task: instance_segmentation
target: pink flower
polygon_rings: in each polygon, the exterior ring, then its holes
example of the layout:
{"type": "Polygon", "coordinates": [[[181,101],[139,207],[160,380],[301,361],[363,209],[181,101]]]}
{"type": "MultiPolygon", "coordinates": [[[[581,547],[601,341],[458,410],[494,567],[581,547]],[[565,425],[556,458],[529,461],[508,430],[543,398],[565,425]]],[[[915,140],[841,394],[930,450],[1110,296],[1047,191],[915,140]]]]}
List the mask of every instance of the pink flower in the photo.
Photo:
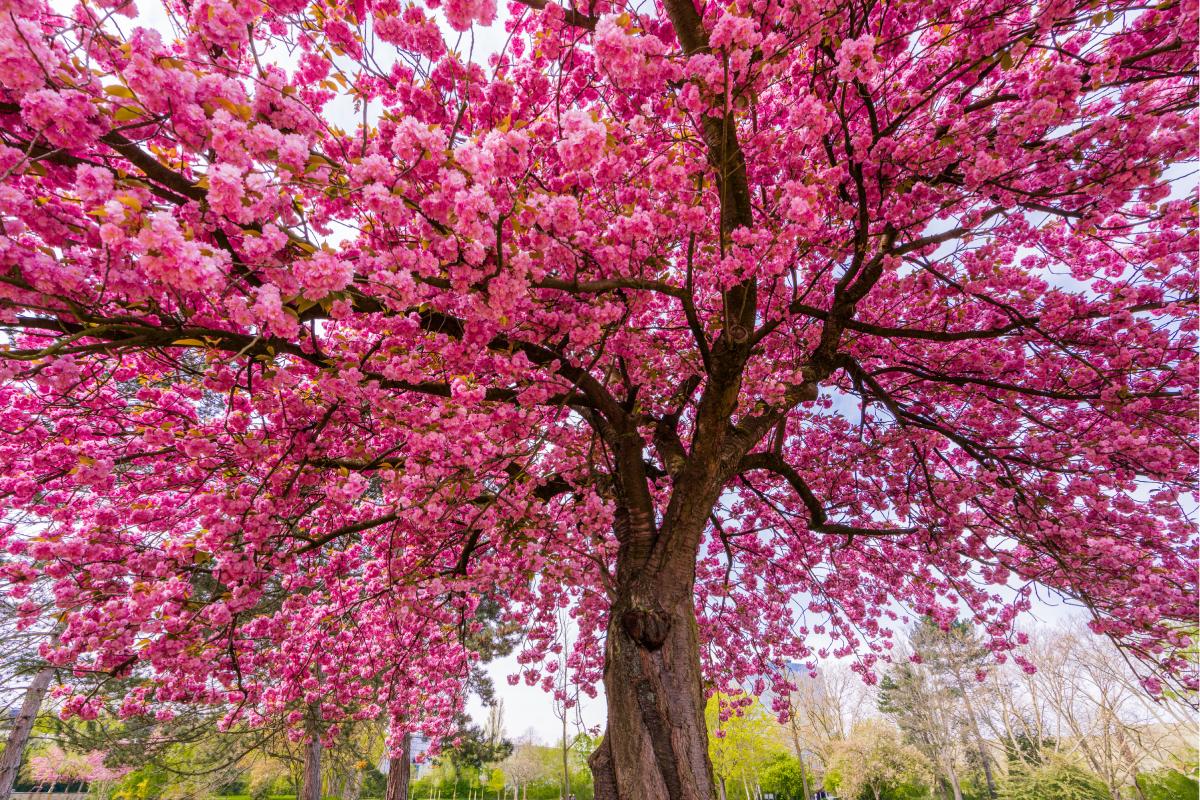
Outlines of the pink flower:
{"type": "Polygon", "coordinates": [[[476,22],[489,26],[495,18],[496,12],[496,0],[446,0],[444,6],[447,19],[452,28],[459,31],[466,31],[476,22]]]}
{"type": "Polygon", "coordinates": [[[584,170],[594,165],[596,161],[603,153],[607,138],[607,129],[586,112],[577,108],[563,114],[561,120],[563,138],[557,143],[557,151],[565,167],[576,170],[584,170]]]}
{"type": "Polygon", "coordinates": [[[354,274],[354,266],[349,260],[341,258],[331,251],[321,249],[309,258],[295,262],[294,273],[303,288],[303,295],[310,300],[318,300],[332,293],[346,288],[352,281],[354,274]]]}
{"type": "Polygon", "coordinates": [[[258,288],[255,293],[257,298],[251,309],[256,320],[271,334],[285,338],[291,338],[295,336],[299,328],[299,322],[296,316],[286,310],[283,304],[278,287],[268,284],[258,288]]]}
{"type": "Polygon", "coordinates": [[[21,114],[24,121],[52,144],[61,147],[79,146],[100,136],[105,129],[95,106],[88,95],[78,91],[44,89],[26,94],[21,101],[21,114]]]}
{"type": "Polygon", "coordinates": [[[837,76],[844,81],[858,80],[864,82],[868,82],[877,74],[879,66],[874,57],[875,38],[867,32],[856,39],[849,39],[843,40],[836,53],[837,66],[837,76]]]}

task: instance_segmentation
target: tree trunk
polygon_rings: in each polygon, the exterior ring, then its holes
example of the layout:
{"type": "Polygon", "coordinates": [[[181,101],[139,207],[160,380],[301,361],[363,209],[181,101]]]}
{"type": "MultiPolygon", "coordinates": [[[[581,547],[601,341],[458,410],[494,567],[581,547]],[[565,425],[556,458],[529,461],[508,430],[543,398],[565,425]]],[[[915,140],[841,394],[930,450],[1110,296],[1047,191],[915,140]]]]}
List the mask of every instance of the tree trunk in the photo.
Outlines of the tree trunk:
{"type": "Polygon", "coordinates": [[[385,800],[408,800],[411,764],[411,734],[404,734],[402,741],[402,747],[400,756],[390,758],[385,800]]]}
{"type": "Polygon", "coordinates": [[[961,693],[964,706],[966,710],[971,729],[975,737],[988,791],[988,796],[994,800],[997,796],[997,790],[991,766],[991,759],[987,749],[987,745],[985,741],[970,699],[970,691],[964,679],[955,671],[955,680],[961,693]]]}
{"type": "Polygon", "coordinates": [[[322,795],[321,774],[321,758],[322,746],[319,735],[313,733],[305,746],[300,788],[298,794],[297,800],[321,800],[322,795]]]}
{"type": "Polygon", "coordinates": [[[811,796],[809,788],[807,771],[803,753],[803,748],[798,735],[796,718],[793,712],[789,717],[789,729],[799,765],[802,789],[802,794],[803,800],[810,800],[811,796]]]}
{"type": "MultiPolygon", "coordinates": [[[[566,693],[566,666],[564,662],[562,666],[564,681],[564,701],[562,723],[562,767],[563,773],[562,778],[563,782],[562,787],[562,800],[568,800],[570,793],[569,748],[567,740],[567,711],[565,703],[566,693]]],[[[566,649],[564,646],[564,657],[566,653],[566,649]]]]}
{"type": "MultiPolygon", "coordinates": [[[[641,568],[652,555],[644,550],[638,558],[633,547],[623,547],[618,559],[618,592],[612,608],[607,634],[604,680],[608,712],[607,729],[600,746],[589,761],[595,778],[595,800],[714,800],[716,793],[709,755],[693,594],[695,555],[703,522],[693,536],[680,536],[666,553],[662,566],[650,572],[641,568]]],[[[655,549],[672,534],[664,530],[657,533],[655,549]]]]}
{"type": "Polygon", "coordinates": [[[991,773],[991,755],[988,751],[988,742],[984,741],[983,732],[979,727],[979,722],[971,700],[970,693],[964,685],[964,681],[959,680],[959,690],[962,694],[962,702],[967,708],[967,720],[971,722],[971,729],[976,737],[976,743],[979,747],[979,759],[983,764],[983,772],[984,780],[988,785],[988,795],[992,800],[996,799],[996,778],[991,773]]]}
{"type": "Polygon", "coordinates": [[[19,713],[15,719],[4,750],[0,757],[0,800],[9,800],[35,720],[38,714],[54,672],[53,667],[46,665],[38,670],[26,691],[19,713]]]}
{"type": "Polygon", "coordinates": [[[363,773],[361,769],[354,768],[348,778],[345,792],[343,796],[343,800],[360,800],[362,792],[363,778],[363,773]]]}
{"type": "MultiPolygon", "coordinates": [[[[716,788],[709,752],[694,593],[697,555],[715,504],[743,456],[766,429],[746,435],[731,425],[749,347],[723,333],[713,348],[711,378],[698,404],[689,454],[679,440],[675,421],[662,419],[653,436],[673,482],[669,502],[659,513],[651,496],[643,456],[646,442],[632,418],[615,414],[607,420],[595,415],[589,418],[613,449],[615,509],[613,528],[619,545],[606,640],[604,678],[607,706],[607,732],[590,761],[595,779],[595,800],[716,800],[716,788]]],[[[745,188],[745,161],[725,161],[731,165],[734,203],[722,203],[722,233],[752,222],[749,198],[738,193],[745,188]]],[[[691,0],[664,0],[673,24],[689,50],[705,46],[701,20],[691,0]]],[[[725,294],[726,310],[734,327],[751,330],[755,323],[754,285],[741,284],[725,294]]],[[[735,141],[732,152],[741,159],[735,141]]]]}
{"type": "Polygon", "coordinates": [[[946,768],[947,775],[953,794],[954,800],[963,800],[960,783],[956,771],[951,763],[947,763],[946,768]]]}

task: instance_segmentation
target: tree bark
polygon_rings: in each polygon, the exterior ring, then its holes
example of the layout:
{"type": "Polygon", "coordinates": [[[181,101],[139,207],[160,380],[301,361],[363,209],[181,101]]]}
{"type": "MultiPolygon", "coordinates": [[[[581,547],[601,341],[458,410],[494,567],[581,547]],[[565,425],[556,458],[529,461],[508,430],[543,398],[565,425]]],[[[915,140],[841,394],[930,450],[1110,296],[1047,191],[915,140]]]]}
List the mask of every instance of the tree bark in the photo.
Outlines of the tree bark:
{"type": "Polygon", "coordinates": [[[642,547],[643,538],[627,535],[618,560],[618,585],[607,632],[604,682],[608,709],[607,731],[601,746],[589,761],[595,776],[596,800],[714,800],[716,793],[708,745],[693,593],[695,556],[710,504],[701,515],[691,514],[692,528],[670,530],[667,524],[653,535],[654,545],[642,547]]]}
{"type": "Polygon", "coordinates": [[[948,777],[954,800],[963,800],[960,783],[956,771],[951,763],[946,763],[946,772],[948,777]]]}
{"type": "Polygon", "coordinates": [[[297,800],[321,800],[322,796],[321,773],[321,760],[322,746],[319,735],[313,733],[310,738],[305,744],[303,765],[299,792],[297,800]]]}
{"type": "Polygon", "coordinates": [[[408,800],[411,768],[411,734],[405,734],[402,740],[402,747],[400,756],[390,758],[385,800],[408,800]]]}
{"type": "Polygon", "coordinates": [[[26,692],[19,712],[13,723],[3,754],[0,754],[0,800],[9,800],[33,726],[55,670],[49,664],[38,670],[26,692]]]}

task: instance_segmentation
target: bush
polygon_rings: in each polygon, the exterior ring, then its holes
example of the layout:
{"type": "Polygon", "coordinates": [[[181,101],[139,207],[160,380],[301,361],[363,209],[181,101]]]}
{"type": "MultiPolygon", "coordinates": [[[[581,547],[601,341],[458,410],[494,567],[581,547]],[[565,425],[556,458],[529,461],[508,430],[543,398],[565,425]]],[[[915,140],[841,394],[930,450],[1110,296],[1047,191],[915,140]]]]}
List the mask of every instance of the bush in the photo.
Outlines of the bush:
{"type": "Polygon", "coordinates": [[[1137,776],[1136,781],[1141,792],[1147,800],[1197,800],[1200,796],[1200,786],[1195,779],[1176,770],[1164,769],[1137,776]]]}
{"type": "Polygon", "coordinates": [[[760,782],[763,790],[774,794],[778,800],[797,800],[804,797],[803,783],[800,763],[797,759],[789,755],[780,755],[766,766],[760,775],[760,782]]]}
{"type": "Polygon", "coordinates": [[[1103,782],[1093,774],[1063,759],[1054,759],[1043,764],[1027,768],[1015,768],[1002,786],[1001,793],[1005,800],[1109,800],[1109,794],[1103,782]]]}

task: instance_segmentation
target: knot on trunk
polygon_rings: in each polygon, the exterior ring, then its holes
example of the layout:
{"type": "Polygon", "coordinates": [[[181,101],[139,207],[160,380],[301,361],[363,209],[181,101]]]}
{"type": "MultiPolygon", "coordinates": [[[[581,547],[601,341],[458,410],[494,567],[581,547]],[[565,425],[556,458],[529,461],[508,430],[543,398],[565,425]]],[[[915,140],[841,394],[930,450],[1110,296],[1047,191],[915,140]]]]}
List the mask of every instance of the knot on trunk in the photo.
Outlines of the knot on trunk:
{"type": "Polygon", "coordinates": [[[730,338],[734,343],[739,345],[744,344],[750,339],[750,330],[743,325],[735,323],[728,328],[730,338]]]}
{"type": "Polygon", "coordinates": [[[817,379],[817,374],[810,368],[802,368],[803,383],[799,386],[798,395],[798,402],[810,402],[816,400],[819,395],[819,382],[817,379]]]}
{"type": "Polygon", "coordinates": [[[630,638],[641,647],[653,651],[660,649],[667,638],[671,623],[670,618],[660,610],[639,607],[635,606],[623,612],[620,617],[623,629],[630,638]]]}

